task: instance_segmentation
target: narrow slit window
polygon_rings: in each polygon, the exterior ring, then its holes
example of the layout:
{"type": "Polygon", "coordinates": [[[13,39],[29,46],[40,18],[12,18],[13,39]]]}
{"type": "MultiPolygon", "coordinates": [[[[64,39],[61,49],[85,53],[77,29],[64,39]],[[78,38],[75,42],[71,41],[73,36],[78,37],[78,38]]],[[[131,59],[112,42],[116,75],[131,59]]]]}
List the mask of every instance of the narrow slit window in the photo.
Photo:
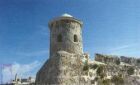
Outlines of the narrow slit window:
{"type": "Polygon", "coordinates": [[[74,35],[74,42],[78,42],[78,39],[77,35],[74,35]]]}
{"type": "Polygon", "coordinates": [[[62,42],[62,35],[60,33],[57,37],[57,41],[60,42],[62,42]]]}

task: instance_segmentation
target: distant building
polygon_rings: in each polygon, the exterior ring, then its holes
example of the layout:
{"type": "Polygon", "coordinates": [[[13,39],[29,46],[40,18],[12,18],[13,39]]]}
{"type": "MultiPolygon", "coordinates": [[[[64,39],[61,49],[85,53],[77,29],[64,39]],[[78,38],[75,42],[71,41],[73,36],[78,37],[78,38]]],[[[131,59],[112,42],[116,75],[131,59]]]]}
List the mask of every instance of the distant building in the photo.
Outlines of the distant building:
{"type": "Polygon", "coordinates": [[[35,79],[31,77],[27,78],[18,78],[16,73],[15,80],[13,80],[11,85],[34,85],[35,79]]]}

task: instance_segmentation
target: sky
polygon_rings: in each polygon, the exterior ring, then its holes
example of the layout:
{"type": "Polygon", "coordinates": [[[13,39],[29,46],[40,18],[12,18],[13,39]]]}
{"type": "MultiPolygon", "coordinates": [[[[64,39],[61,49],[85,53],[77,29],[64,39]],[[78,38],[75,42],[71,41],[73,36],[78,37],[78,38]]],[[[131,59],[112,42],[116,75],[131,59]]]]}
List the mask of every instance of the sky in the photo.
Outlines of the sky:
{"type": "Polygon", "coordinates": [[[10,75],[14,76],[16,73],[22,77],[28,77],[28,75],[35,76],[36,73],[47,59],[49,58],[49,35],[48,22],[52,19],[60,16],[65,13],[71,14],[74,17],[83,21],[83,44],[84,52],[89,53],[92,60],[95,53],[99,53],[115,55],[121,55],[139,58],[140,54],[140,23],[139,25],[140,19],[140,0],[0,0],[0,64],[12,64],[12,74],[8,73],[9,66],[3,72],[5,82],[10,79],[5,78],[10,75]]]}

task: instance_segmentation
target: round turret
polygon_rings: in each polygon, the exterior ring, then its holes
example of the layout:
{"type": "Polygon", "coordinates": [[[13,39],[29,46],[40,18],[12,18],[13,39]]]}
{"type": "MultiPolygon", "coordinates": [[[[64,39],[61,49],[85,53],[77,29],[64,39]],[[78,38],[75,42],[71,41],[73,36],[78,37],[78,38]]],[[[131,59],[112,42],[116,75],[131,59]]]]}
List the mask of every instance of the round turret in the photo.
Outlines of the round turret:
{"type": "Polygon", "coordinates": [[[57,52],[58,51],[66,51],[70,53],[78,54],[82,54],[83,52],[82,36],[82,22],[79,20],[68,14],[64,14],[61,16],[56,18],[49,22],[50,34],[50,56],[51,56],[57,52]]]}

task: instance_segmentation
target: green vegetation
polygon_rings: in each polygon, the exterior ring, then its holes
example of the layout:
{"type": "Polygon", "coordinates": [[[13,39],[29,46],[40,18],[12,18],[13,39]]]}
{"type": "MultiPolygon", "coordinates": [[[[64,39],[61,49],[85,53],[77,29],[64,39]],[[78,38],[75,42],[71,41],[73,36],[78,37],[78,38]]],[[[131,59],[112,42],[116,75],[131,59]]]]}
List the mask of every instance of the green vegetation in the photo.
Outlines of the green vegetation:
{"type": "Polygon", "coordinates": [[[140,63],[140,59],[139,60],[138,58],[137,63],[140,63]]]}
{"type": "Polygon", "coordinates": [[[123,77],[123,76],[120,72],[118,75],[119,77],[123,77]]]}
{"type": "Polygon", "coordinates": [[[101,80],[102,79],[107,75],[105,73],[101,73],[100,76],[101,80]]]}
{"type": "Polygon", "coordinates": [[[106,79],[102,81],[103,85],[110,85],[111,84],[111,80],[110,79],[106,79]]]}
{"type": "Polygon", "coordinates": [[[95,69],[99,66],[96,64],[89,66],[92,68],[90,69],[95,69]]]}
{"type": "Polygon", "coordinates": [[[120,60],[116,60],[116,64],[119,65],[120,65],[120,60]]]}
{"type": "Polygon", "coordinates": [[[99,75],[99,76],[103,73],[104,69],[104,67],[103,66],[99,66],[97,70],[97,75],[99,75]]]}
{"type": "Polygon", "coordinates": [[[134,69],[135,68],[131,67],[127,70],[128,75],[133,75],[134,73],[134,69]]]}
{"type": "Polygon", "coordinates": [[[106,75],[104,71],[104,66],[99,66],[96,72],[98,76],[100,76],[101,79],[103,79],[106,75]]]}
{"type": "Polygon", "coordinates": [[[116,85],[123,85],[124,83],[124,79],[119,75],[114,75],[111,80],[113,84],[114,83],[116,85]]]}
{"type": "Polygon", "coordinates": [[[90,66],[86,65],[83,67],[83,71],[88,71],[89,69],[89,67],[90,66]]]}
{"type": "Polygon", "coordinates": [[[111,85],[111,80],[109,79],[102,79],[104,80],[99,79],[98,81],[98,85],[111,85]]]}

